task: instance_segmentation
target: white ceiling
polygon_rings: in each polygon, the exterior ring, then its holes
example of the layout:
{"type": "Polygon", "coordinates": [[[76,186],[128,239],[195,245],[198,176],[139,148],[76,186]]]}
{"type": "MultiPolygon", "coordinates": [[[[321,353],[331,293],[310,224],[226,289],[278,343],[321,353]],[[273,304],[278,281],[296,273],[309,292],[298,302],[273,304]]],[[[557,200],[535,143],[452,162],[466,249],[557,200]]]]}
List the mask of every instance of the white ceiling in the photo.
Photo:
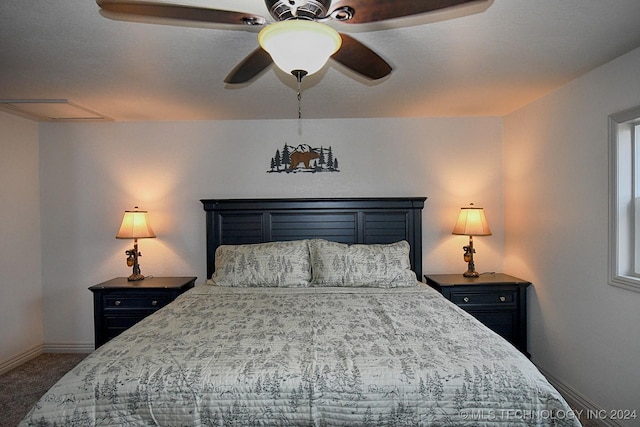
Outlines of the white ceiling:
{"type": "MultiPolygon", "coordinates": [[[[640,45],[640,0],[495,0],[478,7],[369,25],[331,24],[339,31],[348,33],[372,48],[395,68],[390,76],[377,82],[366,82],[332,60],[319,74],[303,79],[302,118],[418,117],[423,116],[501,116],[520,107],[596,67],[640,45]]],[[[287,119],[297,117],[296,80],[272,66],[251,83],[238,86],[224,85],[224,78],[234,66],[257,46],[257,29],[216,26],[201,28],[116,21],[102,17],[94,0],[0,0],[0,99],[64,99],[118,121],[165,120],[287,119]]],[[[170,2],[257,13],[269,17],[263,0],[164,0],[170,2]]]]}

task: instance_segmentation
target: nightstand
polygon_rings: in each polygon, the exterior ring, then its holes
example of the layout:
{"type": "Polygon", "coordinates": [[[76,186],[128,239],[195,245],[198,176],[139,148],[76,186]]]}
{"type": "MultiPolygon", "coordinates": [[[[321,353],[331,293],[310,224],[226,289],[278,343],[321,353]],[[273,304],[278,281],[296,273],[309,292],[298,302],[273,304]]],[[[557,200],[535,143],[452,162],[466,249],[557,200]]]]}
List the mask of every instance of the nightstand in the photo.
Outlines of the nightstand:
{"type": "Polygon", "coordinates": [[[94,318],[95,348],[99,347],[138,322],[171,302],[178,296],[194,286],[196,277],[153,277],[138,281],[129,281],[124,277],[119,277],[90,287],[94,298],[94,318]]]}
{"type": "Polygon", "coordinates": [[[465,277],[461,274],[444,274],[424,275],[428,285],[442,293],[443,296],[472,315],[488,327],[509,341],[522,352],[528,356],[527,347],[527,336],[526,289],[531,283],[515,277],[500,273],[490,273],[471,278],[465,277]]]}

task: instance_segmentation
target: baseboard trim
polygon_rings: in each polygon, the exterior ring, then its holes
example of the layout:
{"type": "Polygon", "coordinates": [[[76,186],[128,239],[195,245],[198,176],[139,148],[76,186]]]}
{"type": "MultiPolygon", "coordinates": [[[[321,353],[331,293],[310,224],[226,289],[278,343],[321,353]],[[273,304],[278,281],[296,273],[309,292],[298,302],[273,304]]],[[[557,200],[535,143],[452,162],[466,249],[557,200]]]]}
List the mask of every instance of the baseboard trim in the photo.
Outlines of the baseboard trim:
{"type": "Polygon", "coordinates": [[[537,366],[540,371],[547,379],[560,393],[564,397],[568,404],[578,411],[582,411],[583,415],[587,415],[586,418],[604,427],[624,427],[623,425],[613,420],[603,417],[598,417],[598,414],[605,413],[607,412],[572,387],[555,377],[547,371],[537,366]],[[587,416],[591,414],[594,416],[587,416]]]}
{"type": "Polygon", "coordinates": [[[94,346],[93,342],[86,342],[82,343],[45,343],[34,347],[4,362],[0,362],[0,375],[1,375],[45,353],[90,353],[94,351],[94,346]]]}
{"type": "Polygon", "coordinates": [[[38,345],[4,362],[0,363],[0,375],[1,375],[41,355],[44,351],[44,345],[38,345]]]}
{"type": "Polygon", "coordinates": [[[83,343],[45,343],[43,346],[43,353],[90,353],[94,351],[94,344],[91,342],[85,342],[83,343]]]}

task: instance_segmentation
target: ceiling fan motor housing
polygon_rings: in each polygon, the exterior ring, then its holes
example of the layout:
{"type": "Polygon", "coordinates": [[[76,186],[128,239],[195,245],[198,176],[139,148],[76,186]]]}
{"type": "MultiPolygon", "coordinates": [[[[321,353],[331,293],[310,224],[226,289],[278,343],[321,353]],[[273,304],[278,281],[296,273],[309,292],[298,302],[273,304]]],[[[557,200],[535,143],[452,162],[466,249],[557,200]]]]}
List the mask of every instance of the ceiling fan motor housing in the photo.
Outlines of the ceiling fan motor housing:
{"type": "Polygon", "coordinates": [[[278,21],[283,21],[293,19],[304,19],[313,20],[326,17],[332,0],[264,0],[273,18],[278,21]]]}

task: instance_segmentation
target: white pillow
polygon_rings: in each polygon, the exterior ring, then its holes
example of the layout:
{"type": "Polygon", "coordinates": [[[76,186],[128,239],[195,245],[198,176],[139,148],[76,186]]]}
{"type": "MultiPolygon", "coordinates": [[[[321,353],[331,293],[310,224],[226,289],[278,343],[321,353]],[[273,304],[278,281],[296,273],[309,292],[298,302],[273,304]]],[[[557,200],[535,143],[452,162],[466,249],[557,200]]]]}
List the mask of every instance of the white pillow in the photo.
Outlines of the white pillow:
{"type": "Polygon", "coordinates": [[[312,269],[312,286],[378,287],[387,288],[416,286],[417,282],[415,273],[411,269],[409,254],[410,248],[408,242],[402,241],[390,244],[376,244],[366,245],[360,244],[350,245],[318,239],[309,240],[312,269]]]}
{"type": "Polygon", "coordinates": [[[308,287],[311,279],[310,258],[307,240],[239,245],[221,245],[216,249],[215,258],[215,270],[211,279],[216,285],[234,287],[308,287]]]}

